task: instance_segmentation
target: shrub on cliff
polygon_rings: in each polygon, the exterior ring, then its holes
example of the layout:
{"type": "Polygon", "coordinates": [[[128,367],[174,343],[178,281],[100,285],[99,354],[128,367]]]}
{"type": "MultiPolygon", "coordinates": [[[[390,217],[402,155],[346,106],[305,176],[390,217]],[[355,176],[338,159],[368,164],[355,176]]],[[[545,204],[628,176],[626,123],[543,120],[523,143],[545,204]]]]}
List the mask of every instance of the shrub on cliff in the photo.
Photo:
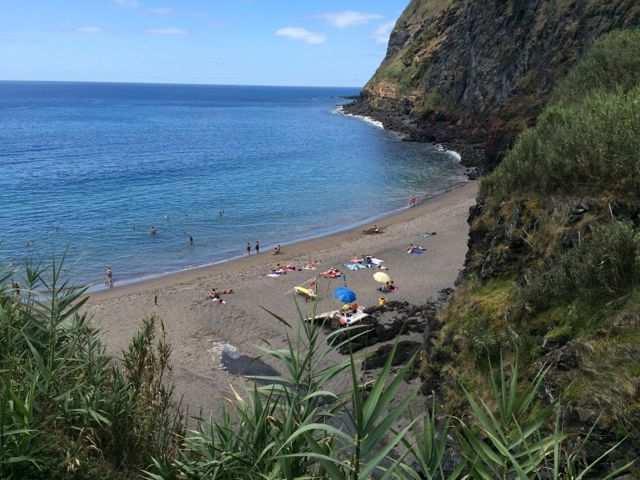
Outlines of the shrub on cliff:
{"type": "Polygon", "coordinates": [[[521,290],[521,298],[524,303],[539,311],[559,301],[566,303],[576,298],[595,304],[616,298],[633,289],[640,279],[640,265],[638,258],[640,251],[640,243],[637,235],[632,226],[621,222],[616,222],[612,224],[595,227],[592,237],[583,241],[580,245],[563,253],[557,258],[549,259],[544,267],[525,277],[525,284],[521,290]]]}
{"type": "Polygon", "coordinates": [[[561,105],[552,105],[542,114],[536,127],[523,133],[512,150],[496,171],[483,181],[482,191],[490,200],[501,201],[516,193],[561,194],[575,195],[612,193],[625,197],[637,198],[640,189],[640,86],[628,92],[604,93],[593,93],[577,104],[561,105]]]}
{"type": "Polygon", "coordinates": [[[601,38],[594,44],[571,72],[556,86],[551,102],[565,104],[579,102],[591,93],[598,91],[602,92],[629,91],[637,85],[640,79],[640,30],[622,30],[613,32],[601,38]]]}
{"type": "Polygon", "coordinates": [[[482,190],[490,198],[500,202],[514,192],[577,194],[597,194],[607,192],[637,195],[640,178],[640,160],[637,155],[640,150],[640,29],[611,32],[596,42],[575,67],[556,87],[550,104],[539,118],[536,127],[523,133],[500,166],[482,182],[482,190]]]}

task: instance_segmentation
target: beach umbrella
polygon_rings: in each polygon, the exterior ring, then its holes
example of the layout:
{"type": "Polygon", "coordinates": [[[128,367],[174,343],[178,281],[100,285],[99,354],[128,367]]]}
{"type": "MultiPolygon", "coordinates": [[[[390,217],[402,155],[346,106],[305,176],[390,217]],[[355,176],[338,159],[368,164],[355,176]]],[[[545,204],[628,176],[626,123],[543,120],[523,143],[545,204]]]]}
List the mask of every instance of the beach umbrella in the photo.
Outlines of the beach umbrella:
{"type": "Polygon", "coordinates": [[[334,294],[335,298],[345,304],[354,302],[357,297],[355,292],[345,287],[340,287],[335,290],[334,294]]]}
{"type": "Polygon", "coordinates": [[[373,276],[373,277],[376,282],[384,284],[388,282],[391,282],[391,278],[387,273],[381,272],[376,272],[373,276]]]}

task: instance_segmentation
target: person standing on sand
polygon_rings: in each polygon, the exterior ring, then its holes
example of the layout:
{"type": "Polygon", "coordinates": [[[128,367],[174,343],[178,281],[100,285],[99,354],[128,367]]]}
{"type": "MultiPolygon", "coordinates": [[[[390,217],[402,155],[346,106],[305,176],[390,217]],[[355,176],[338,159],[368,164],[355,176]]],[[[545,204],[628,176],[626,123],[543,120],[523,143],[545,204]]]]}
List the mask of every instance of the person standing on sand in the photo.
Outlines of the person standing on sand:
{"type": "Polygon", "coordinates": [[[247,242],[246,251],[247,251],[247,255],[250,256],[251,254],[251,246],[250,242],[247,242]]]}
{"type": "Polygon", "coordinates": [[[114,285],[113,280],[113,275],[112,270],[110,266],[106,266],[105,277],[105,284],[108,288],[112,289],[114,285]]]}
{"type": "Polygon", "coordinates": [[[255,244],[255,247],[256,255],[259,255],[260,247],[259,240],[257,240],[255,244]]]}

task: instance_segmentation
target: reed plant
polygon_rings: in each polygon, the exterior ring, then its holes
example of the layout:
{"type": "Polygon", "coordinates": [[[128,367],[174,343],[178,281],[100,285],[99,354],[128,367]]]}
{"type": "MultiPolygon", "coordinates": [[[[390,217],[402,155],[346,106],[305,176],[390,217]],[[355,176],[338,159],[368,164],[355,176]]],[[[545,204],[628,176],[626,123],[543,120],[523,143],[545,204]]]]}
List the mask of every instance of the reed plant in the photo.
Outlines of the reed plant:
{"type": "Polygon", "coordinates": [[[16,272],[6,272],[0,279],[0,479],[25,479],[88,478],[122,479],[134,476],[155,457],[172,456],[172,448],[182,431],[182,418],[170,387],[165,385],[164,376],[168,367],[168,350],[163,335],[155,344],[156,318],[147,319],[120,364],[107,356],[97,331],[93,329],[83,308],[87,300],[86,288],[74,286],[64,279],[64,261],[54,261],[47,269],[27,264],[19,289],[11,279],[16,277],[16,272]],[[133,365],[142,365],[142,372],[134,369],[133,365]]]}
{"type": "MultiPolygon", "coordinates": [[[[408,412],[415,394],[399,394],[415,359],[395,371],[392,366],[397,344],[389,355],[384,366],[372,382],[363,382],[353,356],[342,362],[332,362],[330,352],[345,345],[336,343],[337,333],[330,334],[325,343],[320,326],[305,320],[308,316],[300,312],[300,321],[293,325],[275,315],[292,333],[284,349],[263,347],[264,355],[279,364],[283,375],[275,377],[255,377],[260,383],[242,394],[234,391],[230,409],[187,433],[177,457],[171,462],[156,460],[146,474],[147,480],[236,479],[293,479],[362,480],[374,478],[453,480],[458,479],[555,479],[616,478],[630,469],[631,463],[615,467],[605,464],[606,455],[589,464],[581,464],[578,452],[571,447],[573,437],[562,432],[558,404],[546,405],[540,399],[547,369],[540,370],[530,382],[521,374],[516,361],[500,360],[500,367],[491,371],[489,398],[461,387],[467,399],[469,415],[463,419],[438,414],[435,404],[416,417],[408,412]],[[351,379],[348,391],[333,391],[331,380],[346,375],[351,379]]],[[[367,333],[355,331],[354,336],[367,333]]]]}

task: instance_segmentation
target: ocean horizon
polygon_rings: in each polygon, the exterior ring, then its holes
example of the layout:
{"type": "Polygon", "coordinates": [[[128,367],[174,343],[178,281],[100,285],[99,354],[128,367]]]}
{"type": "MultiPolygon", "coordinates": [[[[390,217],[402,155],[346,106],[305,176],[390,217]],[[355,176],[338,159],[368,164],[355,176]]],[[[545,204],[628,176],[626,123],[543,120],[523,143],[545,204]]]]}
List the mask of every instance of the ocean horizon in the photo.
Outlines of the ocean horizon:
{"type": "Polygon", "coordinates": [[[432,145],[406,142],[377,125],[339,114],[338,107],[360,91],[353,88],[100,83],[96,82],[0,82],[0,107],[4,125],[0,135],[0,199],[4,207],[0,213],[0,262],[18,268],[27,261],[48,262],[54,256],[66,255],[66,266],[73,280],[100,286],[106,265],[112,266],[116,284],[221,262],[244,254],[247,242],[260,241],[263,249],[342,231],[405,207],[410,197],[436,194],[463,180],[465,172],[453,156],[435,150],[432,145]]]}

